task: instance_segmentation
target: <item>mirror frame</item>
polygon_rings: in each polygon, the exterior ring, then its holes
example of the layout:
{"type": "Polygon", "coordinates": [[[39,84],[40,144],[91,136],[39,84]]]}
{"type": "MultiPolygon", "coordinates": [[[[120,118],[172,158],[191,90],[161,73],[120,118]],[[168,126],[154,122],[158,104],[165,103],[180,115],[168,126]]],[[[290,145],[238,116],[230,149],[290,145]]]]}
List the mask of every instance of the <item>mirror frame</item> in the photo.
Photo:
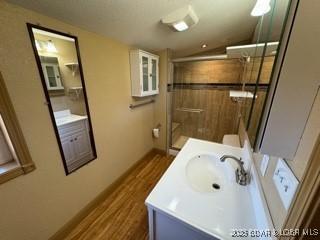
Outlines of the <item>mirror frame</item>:
{"type": "Polygon", "coordinates": [[[46,99],[45,103],[48,107],[52,123],[54,129],[58,144],[66,176],[76,171],[85,165],[89,163],[97,158],[95,143],[93,135],[93,131],[90,114],[85,84],[83,71],[82,66],[78,41],[77,37],[69,34],[58,31],[30,23],[26,23],[33,50],[35,57],[43,88],[46,99]],[[76,168],[69,172],[66,162],[57,126],[55,121],[54,114],[51,104],[50,99],[49,92],[47,88],[44,74],[42,70],[40,58],[36,47],[34,34],[32,29],[37,29],[74,39],[75,47],[77,55],[77,58],[79,66],[79,72],[82,85],[83,89],[83,93],[86,109],[88,120],[88,124],[90,129],[89,134],[91,145],[92,150],[93,158],[85,163],[76,168]]]}

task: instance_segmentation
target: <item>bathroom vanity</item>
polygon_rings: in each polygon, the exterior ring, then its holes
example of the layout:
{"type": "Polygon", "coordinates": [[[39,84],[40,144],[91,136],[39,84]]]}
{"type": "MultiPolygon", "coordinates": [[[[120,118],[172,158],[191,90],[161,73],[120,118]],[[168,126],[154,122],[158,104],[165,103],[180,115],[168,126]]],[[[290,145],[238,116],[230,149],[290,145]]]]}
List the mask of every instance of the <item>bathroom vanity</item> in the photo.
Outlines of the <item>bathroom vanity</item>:
{"type": "MultiPolygon", "coordinates": [[[[236,235],[240,239],[237,230],[250,229],[271,229],[271,225],[270,217],[264,210],[264,204],[260,194],[254,168],[251,161],[249,152],[245,149],[194,139],[189,139],[174,161],[152,191],[146,200],[146,204],[148,208],[149,222],[149,234],[150,240],[169,240],[173,239],[196,240],[235,239],[236,235]],[[247,186],[242,186],[237,183],[235,177],[235,172],[237,165],[235,161],[229,160],[225,162],[220,162],[220,157],[225,154],[232,155],[243,160],[245,169],[250,169],[252,180],[247,186]]],[[[270,239],[268,238],[251,238],[254,239],[270,239]]],[[[250,235],[244,239],[251,239],[250,235]]]]}
{"type": "Polygon", "coordinates": [[[55,118],[61,142],[62,148],[64,153],[65,159],[68,169],[73,170],[82,165],[90,159],[92,159],[92,153],[89,133],[88,120],[87,116],[83,116],[72,114],[71,115],[70,110],[65,110],[63,111],[55,112],[55,118]]]}

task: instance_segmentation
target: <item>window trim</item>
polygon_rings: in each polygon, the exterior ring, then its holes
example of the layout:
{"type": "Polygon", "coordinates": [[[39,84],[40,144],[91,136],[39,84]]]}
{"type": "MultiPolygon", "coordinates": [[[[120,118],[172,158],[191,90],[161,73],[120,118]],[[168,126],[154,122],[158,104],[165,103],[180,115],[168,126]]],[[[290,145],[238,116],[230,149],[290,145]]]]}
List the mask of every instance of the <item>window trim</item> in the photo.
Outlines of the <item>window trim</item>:
{"type": "Polygon", "coordinates": [[[0,131],[3,137],[4,142],[11,156],[11,159],[7,160],[9,161],[1,162],[0,166],[5,165],[5,164],[13,161],[18,162],[18,158],[15,151],[5,124],[2,117],[1,112],[0,115],[0,131]]]}
{"type": "MultiPolygon", "coordinates": [[[[0,174],[0,184],[12,179],[21,175],[26,174],[32,171],[36,168],[30,154],[25,140],[12,104],[6,87],[1,72],[0,73],[0,113],[3,121],[5,125],[6,130],[9,136],[17,157],[16,166],[8,167],[7,171],[0,174]]],[[[1,165],[0,164],[0,168],[6,168],[10,163],[12,166],[12,162],[1,165]]]]}

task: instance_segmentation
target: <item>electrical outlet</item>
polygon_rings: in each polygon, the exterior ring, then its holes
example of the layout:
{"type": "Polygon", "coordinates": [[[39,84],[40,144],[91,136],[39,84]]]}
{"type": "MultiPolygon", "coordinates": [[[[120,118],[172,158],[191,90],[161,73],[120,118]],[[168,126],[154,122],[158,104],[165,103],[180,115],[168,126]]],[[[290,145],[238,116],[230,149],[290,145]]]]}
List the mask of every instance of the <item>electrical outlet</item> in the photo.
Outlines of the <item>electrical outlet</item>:
{"type": "Polygon", "coordinates": [[[287,211],[289,207],[294,196],[294,195],[299,183],[289,167],[288,166],[283,159],[279,158],[278,161],[276,168],[274,172],[273,179],[274,182],[281,199],[284,206],[287,211]]]}
{"type": "Polygon", "coordinates": [[[268,166],[269,160],[270,157],[268,155],[264,155],[262,160],[260,166],[261,175],[264,176],[265,176],[266,170],[268,166]]]}

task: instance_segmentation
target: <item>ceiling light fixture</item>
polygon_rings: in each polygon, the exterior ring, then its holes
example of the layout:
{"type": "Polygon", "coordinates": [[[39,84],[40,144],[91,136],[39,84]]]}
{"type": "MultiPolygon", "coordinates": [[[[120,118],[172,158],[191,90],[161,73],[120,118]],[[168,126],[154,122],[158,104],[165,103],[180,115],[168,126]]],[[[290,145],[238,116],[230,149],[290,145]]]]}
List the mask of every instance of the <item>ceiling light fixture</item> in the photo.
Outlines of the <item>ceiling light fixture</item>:
{"type": "Polygon", "coordinates": [[[174,30],[179,32],[184,31],[188,29],[198,23],[199,19],[190,5],[189,5],[185,7],[177,10],[168,15],[161,20],[162,23],[167,25],[173,28],[174,30]]]}
{"type": "Polygon", "coordinates": [[[206,48],[207,46],[207,44],[202,44],[201,48],[206,48]]]}
{"type": "Polygon", "coordinates": [[[270,1],[271,0],[257,0],[257,1],[252,11],[251,10],[251,15],[254,16],[262,16],[267,13],[271,10],[270,1]]]}
{"type": "Polygon", "coordinates": [[[187,24],[183,21],[179,21],[181,22],[174,23],[173,26],[177,31],[184,31],[188,29],[189,28],[187,24]]]}
{"type": "Polygon", "coordinates": [[[49,52],[58,52],[53,42],[51,41],[53,40],[49,40],[47,43],[46,50],[49,52]]]}
{"type": "Polygon", "coordinates": [[[41,48],[40,44],[38,40],[35,40],[36,49],[39,51],[40,51],[42,50],[42,46],[41,48]]]}

